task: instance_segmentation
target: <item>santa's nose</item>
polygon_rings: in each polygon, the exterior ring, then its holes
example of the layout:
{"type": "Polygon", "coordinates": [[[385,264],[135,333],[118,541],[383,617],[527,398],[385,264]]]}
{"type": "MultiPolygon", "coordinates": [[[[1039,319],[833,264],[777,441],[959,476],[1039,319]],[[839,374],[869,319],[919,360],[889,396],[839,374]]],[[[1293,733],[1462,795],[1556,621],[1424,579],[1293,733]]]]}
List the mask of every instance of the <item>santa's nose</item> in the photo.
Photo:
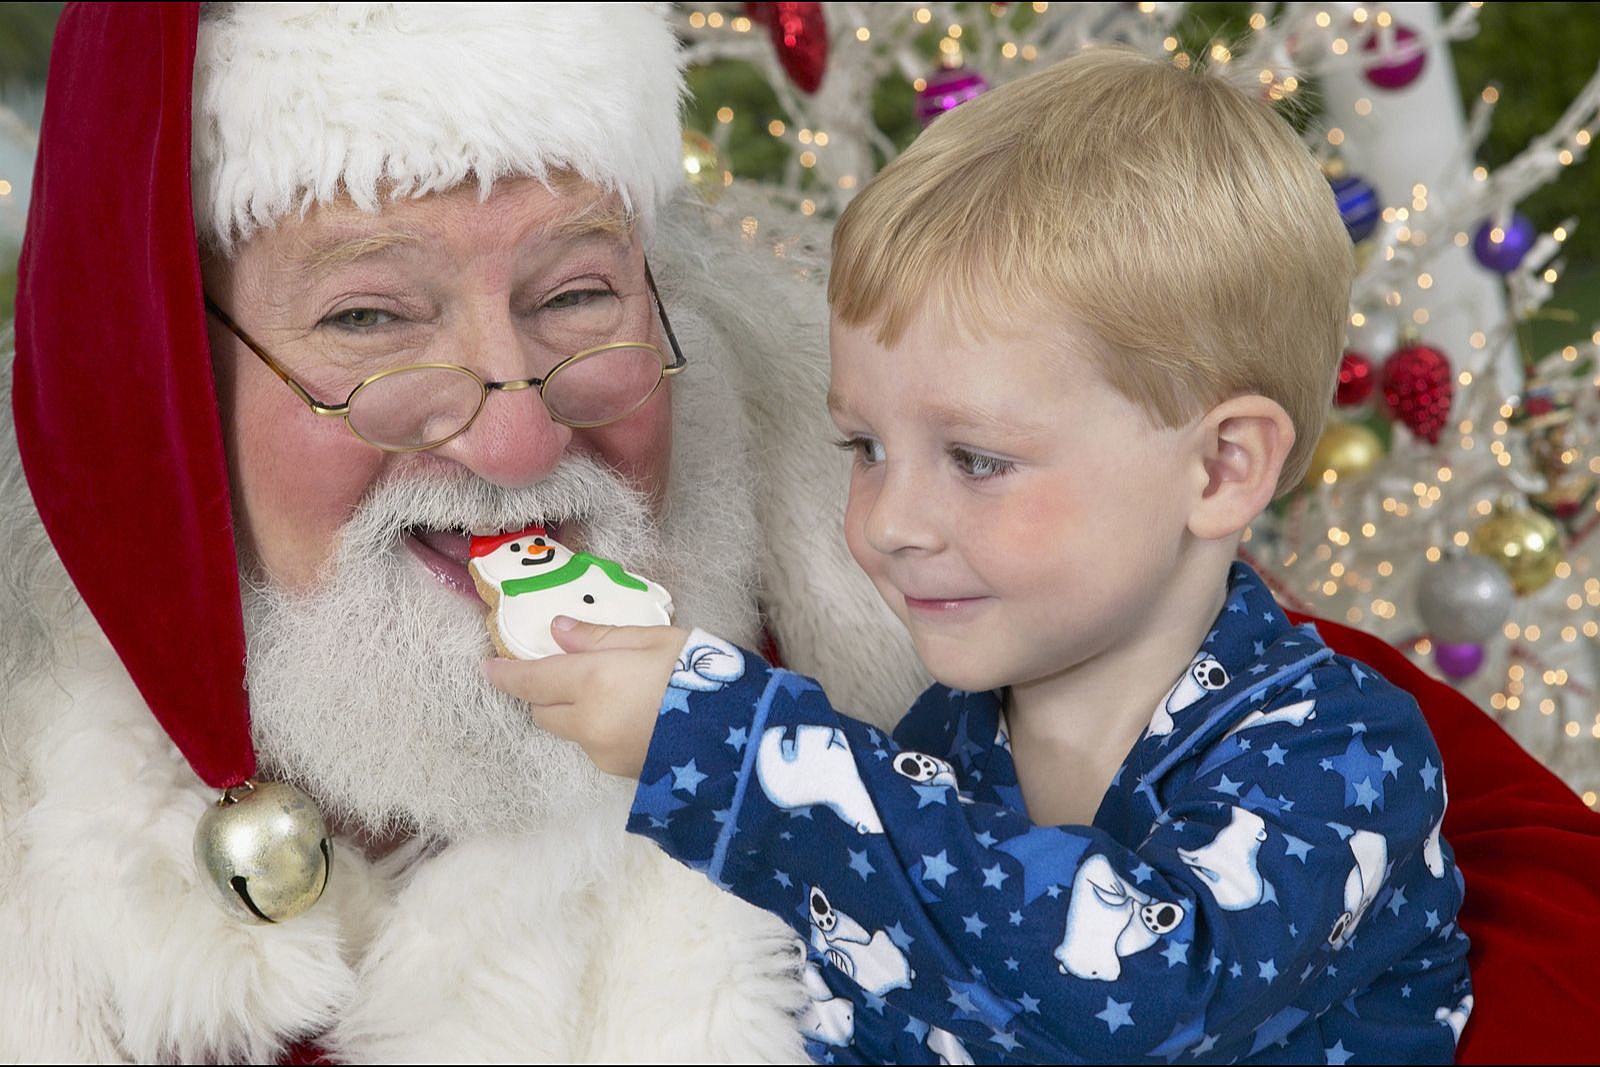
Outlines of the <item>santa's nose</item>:
{"type": "MultiPolygon", "coordinates": [[[[505,392],[491,391],[468,431],[435,449],[436,454],[464,465],[489,482],[509,489],[532,485],[548,477],[560,461],[572,437],[571,429],[553,420],[536,388],[505,392]]],[[[529,358],[515,325],[503,307],[491,300],[474,305],[463,317],[464,324],[456,341],[464,363],[470,363],[480,374],[498,380],[515,379],[528,373],[529,358]]]]}

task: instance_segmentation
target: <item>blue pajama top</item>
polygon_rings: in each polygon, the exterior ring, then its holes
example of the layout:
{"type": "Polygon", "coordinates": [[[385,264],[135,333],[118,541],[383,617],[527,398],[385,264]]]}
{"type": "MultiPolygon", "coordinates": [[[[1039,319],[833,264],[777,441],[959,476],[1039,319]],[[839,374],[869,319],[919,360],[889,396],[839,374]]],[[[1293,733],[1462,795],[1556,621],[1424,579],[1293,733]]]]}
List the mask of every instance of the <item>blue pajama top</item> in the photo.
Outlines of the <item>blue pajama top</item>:
{"type": "Polygon", "coordinates": [[[1359,663],[1333,654],[1310,626],[1292,627],[1251,569],[1235,565],[1224,611],[1118,771],[1090,826],[1036,826],[1027,817],[996,692],[966,693],[935,685],[922,695],[891,737],[836,712],[816,683],[698,630],[689,638],[663,702],[628,824],[684,863],[795,928],[806,946],[801,975],[812,998],[799,1021],[814,1060],[864,1063],[1079,1062],[1449,1062],[1471,1007],[1466,935],[1455,924],[1464,884],[1439,830],[1446,800],[1440,756],[1414,700],[1359,663]]]}

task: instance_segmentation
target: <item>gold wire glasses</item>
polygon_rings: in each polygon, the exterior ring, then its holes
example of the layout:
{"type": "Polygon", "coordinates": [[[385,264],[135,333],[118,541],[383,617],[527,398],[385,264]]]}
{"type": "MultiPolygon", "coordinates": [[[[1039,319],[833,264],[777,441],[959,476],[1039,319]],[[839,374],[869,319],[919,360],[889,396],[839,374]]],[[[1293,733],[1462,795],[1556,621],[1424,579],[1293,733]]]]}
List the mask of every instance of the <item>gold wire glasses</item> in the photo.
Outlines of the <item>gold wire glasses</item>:
{"type": "Polygon", "coordinates": [[[360,381],[341,405],[318,400],[207,296],[205,308],[259,358],[317,415],[342,418],[352,433],[370,445],[390,452],[414,452],[438,447],[465,432],[479,416],[491,391],[510,392],[536,388],[552,419],[573,428],[591,428],[622,420],[650,400],[664,379],[680,372],[686,365],[647,263],[645,273],[650,295],[673,355],[670,360],[654,343],[619,341],[586,348],[558,362],[545,376],[503,381],[486,381],[466,366],[447,363],[417,363],[385,369],[360,381]]]}

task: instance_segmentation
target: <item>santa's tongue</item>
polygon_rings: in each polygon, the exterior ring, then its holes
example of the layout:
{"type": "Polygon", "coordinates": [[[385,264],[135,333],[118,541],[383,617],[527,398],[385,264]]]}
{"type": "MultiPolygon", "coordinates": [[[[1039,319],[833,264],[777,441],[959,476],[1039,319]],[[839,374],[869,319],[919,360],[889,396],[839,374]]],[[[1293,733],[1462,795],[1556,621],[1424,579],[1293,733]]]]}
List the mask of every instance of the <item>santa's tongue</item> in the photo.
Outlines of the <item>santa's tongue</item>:
{"type": "Polygon", "coordinates": [[[417,529],[412,532],[416,538],[433,551],[465,567],[469,556],[470,536],[464,532],[452,530],[437,530],[417,529]]]}

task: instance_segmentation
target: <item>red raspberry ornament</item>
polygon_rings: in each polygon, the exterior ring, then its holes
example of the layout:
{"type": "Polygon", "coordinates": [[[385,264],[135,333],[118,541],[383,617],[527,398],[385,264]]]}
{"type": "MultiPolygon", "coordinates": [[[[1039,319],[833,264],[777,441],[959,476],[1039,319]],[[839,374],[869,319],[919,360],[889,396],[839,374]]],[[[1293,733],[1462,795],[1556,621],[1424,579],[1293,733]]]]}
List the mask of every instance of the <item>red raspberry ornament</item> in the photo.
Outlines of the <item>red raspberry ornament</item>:
{"type": "Polygon", "coordinates": [[[1435,348],[1420,344],[1413,344],[1399,349],[1389,356],[1383,367],[1382,388],[1386,406],[1393,417],[1408,427],[1413,434],[1431,443],[1437,443],[1440,432],[1448,422],[1452,395],[1452,371],[1448,357],[1435,348]]]}
{"type": "Polygon", "coordinates": [[[1376,384],[1376,376],[1371,359],[1364,354],[1353,350],[1347,350],[1343,355],[1338,371],[1335,401],[1339,407],[1349,407],[1359,405],[1369,398],[1376,384]]]}

